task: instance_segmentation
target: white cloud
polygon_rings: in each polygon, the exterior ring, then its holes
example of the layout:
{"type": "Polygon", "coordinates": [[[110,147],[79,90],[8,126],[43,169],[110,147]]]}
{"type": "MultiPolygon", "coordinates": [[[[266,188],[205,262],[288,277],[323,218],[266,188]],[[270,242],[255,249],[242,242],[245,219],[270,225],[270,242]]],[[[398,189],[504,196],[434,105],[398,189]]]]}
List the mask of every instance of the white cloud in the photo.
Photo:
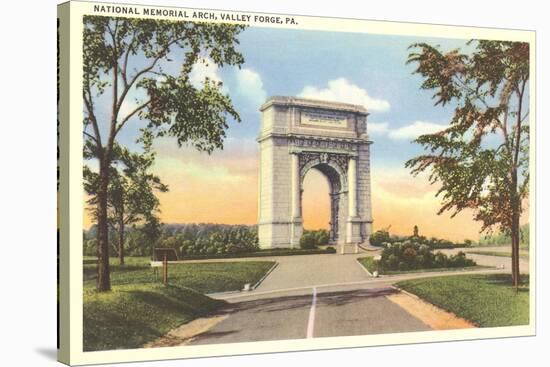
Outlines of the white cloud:
{"type": "Polygon", "coordinates": [[[415,139],[421,135],[427,134],[431,134],[443,130],[449,126],[446,124],[440,124],[429,122],[420,121],[416,121],[409,125],[399,128],[390,131],[388,135],[391,139],[400,140],[411,140],[415,139]]]}
{"type": "Polygon", "coordinates": [[[386,111],[390,109],[390,103],[383,99],[379,99],[369,96],[366,90],[356,85],[351,83],[346,78],[339,78],[328,82],[328,88],[321,89],[311,86],[306,86],[298,96],[305,98],[324,100],[361,105],[371,111],[386,111]]]}
{"type": "Polygon", "coordinates": [[[257,108],[263,103],[265,102],[267,95],[263,87],[263,83],[260,75],[256,72],[248,68],[244,68],[242,69],[236,69],[237,88],[237,92],[244,97],[251,101],[255,106],[253,107],[257,108]]]}
{"type": "Polygon", "coordinates": [[[208,58],[199,58],[193,66],[191,73],[189,75],[191,84],[197,89],[201,89],[203,85],[205,79],[208,78],[213,81],[221,82],[221,78],[218,72],[220,68],[213,61],[208,58]]]}
{"type": "Polygon", "coordinates": [[[379,123],[375,122],[367,122],[367,132],[369,133],[382,135],[387,133],[389,131],[388,124],[387,122],[383,122],[379,123]]]}

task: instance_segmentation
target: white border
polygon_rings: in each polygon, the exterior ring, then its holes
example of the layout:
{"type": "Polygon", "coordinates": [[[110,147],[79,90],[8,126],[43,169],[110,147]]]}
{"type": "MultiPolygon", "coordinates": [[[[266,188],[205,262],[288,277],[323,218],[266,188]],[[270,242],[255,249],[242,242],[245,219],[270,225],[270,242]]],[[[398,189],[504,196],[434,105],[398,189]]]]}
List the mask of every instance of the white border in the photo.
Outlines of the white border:
{"type": "MultiPolygon", "coordinates": [[[[202,357],[241,354],[290,351],[350,347],[457,340],[511,336],[531,335],[535,334],[535,292],[530,292],[531,300],[530,325],[524,326],[459,330],[454,330],[375,335],[262,342],[193,346],[89,352],[82,352],[82,315],[82,268],[81,253],[72,250],[70,268],[71,296],[71,364],[80,364],[202,357]]],[[[532,70],[534,70],[534,32],[497,29],[460,27],[333,18],[324,18],[296,16],[299,26],[285,25],[278,25],[277,28],[292,28],[341,32],[362,32],[376,34],[418,36],[468,39],[472,38],[501,39],[530,42],[532,46],[531,50],[532,70]]],[[[82,138],[78,129],[71,129],[71,161],[70,165],[71,177],[71,248],[81,248],[82,242],[82,213],[82,138]]],[[[82,49],[82,15],[87,14],[98,14],[93,12],[94,3],[76,1],[71,3],[71,90],[80,90],[82,81],[82,53],[77,51],[82,49]]],[[[75,99],[71,105],[71,121],[81,121],[83,108],[82,99],[75,99]]],[[[536,200],[533,184],[530,199],[532,204],[536,200]]],[[[531,111],[535,111],[534,105],[535,99],[531,98],[531,111]]],[[[534,85],[531,85],[530,95],[534,97],[534,85]]],[[[272,25],[256,25],[263,27],[275,27],[272,25]]],[[[134,5],[139,9],[143,12],[143,6],[134,5]]],[[[530,209],[534,214],[535,206],[531,205],[530,209]]],[[[535,255],[534,249],[531,253],[532,261],[535,255]]],[[[532,275],[532,288],[536,284],[532,275]]],[[[531,262],[531,270],[534,270],[534,261],[531,262]]],[[[150,17],[161,19],[171,19],[164,17],[150,17]]],[[[535,138],[530,140],[533,147],[535,138]]]]}

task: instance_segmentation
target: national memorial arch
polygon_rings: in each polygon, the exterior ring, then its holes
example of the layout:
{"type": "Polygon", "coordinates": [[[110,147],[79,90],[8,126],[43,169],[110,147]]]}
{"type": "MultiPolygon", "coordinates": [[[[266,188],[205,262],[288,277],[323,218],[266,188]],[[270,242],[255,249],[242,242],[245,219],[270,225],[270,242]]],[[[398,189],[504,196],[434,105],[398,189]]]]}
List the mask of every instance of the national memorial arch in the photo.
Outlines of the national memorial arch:
{"type": "Polygon", "coordinates": [[[370,174],[370,147],[372,143],[367,134],[367,110],[362,106],[289,97],[271,97],[261,107],[261,130],[258,139],[260,149],[259,182],[259,219],[258,223],[259,243],[261,248],[298,248],[303,231],[302,212],[302,195],[304,178],[309,170],[315,168],[324,174],[328,180],[330,193],[330,244],[339,246],[342,253],[350,245],[368,244],[368,239],[372,231],[371,189],[370,174]]]}

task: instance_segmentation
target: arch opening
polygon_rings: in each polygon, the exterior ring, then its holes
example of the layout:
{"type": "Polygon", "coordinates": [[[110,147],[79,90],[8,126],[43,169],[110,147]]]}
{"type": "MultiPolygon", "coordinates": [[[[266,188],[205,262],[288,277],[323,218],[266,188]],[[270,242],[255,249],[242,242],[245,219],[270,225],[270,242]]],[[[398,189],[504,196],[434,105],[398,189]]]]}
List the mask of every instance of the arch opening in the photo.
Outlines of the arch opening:
{"type": "Polygon", "coordinates": [[[338,243],[341,231],[340,228],[344,221],[339,219],[340,213],[344,212],[342,205],[345,201],[343,197],[345,194],[342,190],[345,184],[343,176],[338,168],[328,163],[319,161],[315,161],[310,164],[305,166],[301,173],[300,207],[303,229],[328,229],[329,233],[329,244],[333,245],[338,243]],[[323,217],[329,220],[324,226],[322,223],[323,217]],[[309,228],[314,222],[318,228],[309,228]],[[309,213],[310,207],[316,211],[313,213],[309,213]],[[309,182],[311,176],[313,182],[309,182]]]}
{"type": "Polygon", "coordinates": [[[314,167],[308,171],[305,176],[302,189],[302,211],[301,215],[304,230],[316,230],[321,229],[330,230],[330,218],[331,214],[330,201],[331,187],[329,180],[324,173],[314,167]]]}

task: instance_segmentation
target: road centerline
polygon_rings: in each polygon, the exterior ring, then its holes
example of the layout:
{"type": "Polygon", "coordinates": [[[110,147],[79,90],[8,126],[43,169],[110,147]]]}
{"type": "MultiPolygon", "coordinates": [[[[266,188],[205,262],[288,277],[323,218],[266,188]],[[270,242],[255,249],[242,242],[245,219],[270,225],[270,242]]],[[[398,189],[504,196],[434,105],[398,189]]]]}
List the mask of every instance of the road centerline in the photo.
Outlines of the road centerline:
{"type": "Polygon", "coordinates": [[[306,337],[307,338],[313,338],[314,329],[315,317],[315,313],[317,298],[317,294],[316,287],[311,288],[313,291],[312,302],[309,315],[308,322],[306,337]]]}

